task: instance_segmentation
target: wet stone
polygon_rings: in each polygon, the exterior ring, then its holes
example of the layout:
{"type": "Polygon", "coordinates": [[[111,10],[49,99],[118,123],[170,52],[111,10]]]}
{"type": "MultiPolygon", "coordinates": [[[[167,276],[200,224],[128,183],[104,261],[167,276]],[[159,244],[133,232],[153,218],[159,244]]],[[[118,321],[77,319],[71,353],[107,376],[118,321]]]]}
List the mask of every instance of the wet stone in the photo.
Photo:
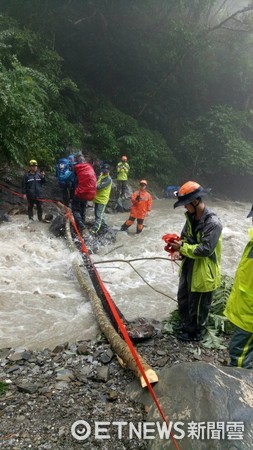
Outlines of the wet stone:
{"type": "Polygon", "coordinates": [[[95,379],[95,381],[98,381],[107,382],[109,378],[110,371],[108,366],[97,367],[97,373],[95,379]]]}
{"type": "Polygon", "coordinates": [[[107,349],[107,350],[99,355],[99,360],[104,364],[105,364],[109,363],[112,359],[114,355],[114,353],[110,350],[112,349],[107,349]]]}
{"type": "Polygon", "coordinates": [[[16,371],[20,370],[22,368],[18,365],[14,365],[12,366],[5,372],[9,374],[16,371]]]}
{"type": "Polygon", "coordinates": [[[118,397],[118,393],[114,390],[110,390],[107,396],[107,400],[111,402],[115,401],[118,397]]]}
{"type": "Polygon", "coordinates": [[[64,349],[64,345],[58,345],[53,349],[52,353],[55,354],[61,353],[64,349]]]}
{"type": "Polygon", "coordinates": [[[34,394],[38,390],[38,386],[31,383],[24,382],[22,383],[16,384],[17,389],[18,391],[30,394],[34,394]]]}

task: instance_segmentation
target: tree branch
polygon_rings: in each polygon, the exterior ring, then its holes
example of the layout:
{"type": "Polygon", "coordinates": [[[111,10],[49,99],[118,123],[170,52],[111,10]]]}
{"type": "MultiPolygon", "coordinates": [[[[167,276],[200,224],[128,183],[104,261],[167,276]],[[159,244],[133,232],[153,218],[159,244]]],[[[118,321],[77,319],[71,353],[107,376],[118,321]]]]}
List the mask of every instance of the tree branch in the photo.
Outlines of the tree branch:
{"type": "MultiPolygon", "coordinates": [[[[174,67],[170,69],[168,73],[164,75],[164,77],[159,81],[154,89],[149,93],[147,95],[148,100],[146,102],[139,111],[138,115],[136,116],[140,117],[143,113],[147,107],[151,99],[155,97],[164,83],[166,83],[171,75],[173,74],[175,70],[184,59],[189,53],[191,46],[190,44],[182,56],[179,58],[177,62],[175,62],[174,67]]],[[[237,15],[242,14],[249,11],[253,11],[253,5],[252,5],[239,10],[232,14],[215,26],[206,30],[203,32],[199,33],[199,37],[208,35],[210,33],[218,29],[221,29],[223,26],[225,24],[232,19],[234,19],[237,15]]]]}
{"type": "MultiPolygon", "coordinates": [[[[134,267],[131,263],[131,262],[143,260],[155,260],[160,259],[168,261],[168,258],[162,257],[153,257],[151,258],[138,258],[127,260],[119,259],[109,260],[94,262],[93,261],[94,265],[101,264],[105,263],[118,262],[128,263],[131,267],[144,282],[147,285],[153,290],[158,293],[170,299],[175,302],[178,302],[174,298],[151,286],[144,278],[134,267]]],[[[175,264],[180,265],[175,261],[174,260],[175,264]]]]}
{"type": "Polygon", "coordinates": [[[207,34],[216,30],[223,27],[223,25],[227,23],[229,21],[237,16],[237,15],[242,14],[246,12],[251,11],[253,10],[253,5],[249,6],[237,11],[229,16],[225,19],[215,26],[213,27],[208,29],[205,34],[207,34]]]}

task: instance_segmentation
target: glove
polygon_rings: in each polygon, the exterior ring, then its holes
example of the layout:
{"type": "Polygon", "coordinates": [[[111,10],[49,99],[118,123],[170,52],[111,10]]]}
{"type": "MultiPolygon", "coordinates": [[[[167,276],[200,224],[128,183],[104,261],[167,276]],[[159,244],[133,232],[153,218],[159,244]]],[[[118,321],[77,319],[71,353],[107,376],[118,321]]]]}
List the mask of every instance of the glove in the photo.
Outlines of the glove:
{"type": "Polygon", "coordinates": [[[137,195],[136,197],[136,201],[140,202],[139,201],[141,200],[140,195],[137,195]]]}

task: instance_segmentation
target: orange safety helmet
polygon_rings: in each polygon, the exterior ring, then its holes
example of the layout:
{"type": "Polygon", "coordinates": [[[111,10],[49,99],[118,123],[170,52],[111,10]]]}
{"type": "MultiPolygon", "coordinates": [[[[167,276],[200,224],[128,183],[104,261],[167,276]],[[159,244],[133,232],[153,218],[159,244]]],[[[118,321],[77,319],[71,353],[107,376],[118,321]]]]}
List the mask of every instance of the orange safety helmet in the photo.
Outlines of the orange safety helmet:
{"type": "Polygon", "coordinates": [[[144,180],[141,180],[139,184],[145,184],[147,187],[147,181],[143,179],[144,180]]]}
{"type": "Polygon", "coordinates": [[[176,203],[174,204],[174,208],[178,207],[179,206],[183,206],[190,203],[195,199],[203,196],[209,194],[209,193],[211,189],[205,189],[198,183],[194,181],[189,181],[185,183],[184,183],[176,193],[176,195],[178,199],[176,203]]]}
{"type": "Polygon", "coordinates": [[[124,160],[126,163],[127,160],[127,156],[122,156],[121,160],[122,159],[123,162],[124,160]]]}

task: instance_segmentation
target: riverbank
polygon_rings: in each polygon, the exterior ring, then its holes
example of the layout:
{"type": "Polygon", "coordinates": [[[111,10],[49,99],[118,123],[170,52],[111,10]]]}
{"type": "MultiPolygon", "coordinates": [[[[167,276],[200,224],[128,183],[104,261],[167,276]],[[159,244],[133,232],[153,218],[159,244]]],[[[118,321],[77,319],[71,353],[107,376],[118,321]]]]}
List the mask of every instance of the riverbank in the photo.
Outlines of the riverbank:
{"type": "MultiPolygon", "coordinates": [[[[142,389],[139,382],[129,370],[122,368],[106,340],[101,336],[95,341],[82,341],[57,345],[53,350],[29,351],[29,349],[1,349],[1,372],[0,381],[6,382],[6,391],[0,398],[0,445],[2,450],[28,450],[77,450],[81,448],[111,450],[133,450],[146,448],[146,441],[134,437],[131,441],[125,433],[120,440],[115,426],[108,427],[111,440],[96,439],[94,435],[95,422],[132,422],[136,424],[145,421],[148,410],[147,406],[135,402],[130,398],[132,387],[138,386],[142,389]],[[91,434],[86,440],[78,440],[73,435],[72,424],[82,419],[91,425],[91,434]]],[[[159,376],[159,370],[183,362],[193,362],[204,361],[218,366],[227,365],[228,355],[227,350],[208,350],[198,343],[181,343],[173,336],[165,334],[163,330],[158,330],[154,338],[135,345],[139,354],[149,363],[159,376]]]]}
{"type": "MultiPolygon", "coordinates": [[[[148,407],[132,400],[131,395],[132,386],[137,386],[141,390],[139,382],[129,370],[122,368],[106,340],[101,337],[95,341],[82,341],[65,343],[53,349],[31,351],[27,348],[23,349],[2,349],[1,354],[1,379],[7,383],[6,393],[0,397],[0,444],[2,449],[62,450],[75,450],[80,448],[109,450],[138,449],[146,449],[146,441],[135,437],[131,440],[126,436],[119,440],[115,427],[110,434],[111,440],[95,439],[94,434],[84,441],[78,440],[71,435],[71,426],[80,419],[88,422],[94,431],[94,421],[104,421],[108,422],[117,421],[138,423],[146,420],[148,407]]],[[[203,361],[217,366],[228,365],[228,350],[208,350],[198,343],[184,343],[177,341],[175,337],[158,330],[154,338],[135,345],[139,353],[159,375],[159,371],[184,362],[193,362],[203,361]]],[[[25,202],[8,193],[9,198],[6,202],[11,214],[25,212],[25,202]]],[[[55,180],[51,176],[46,196],[56,199],[59,194],[55,180]]],[[[12,179],[8,185],[16,191],[19,187],[17,181],[12,179]]],[[[51,206],[45,203],[45,210],[51,206]]],[[[156,192],[152,186],[152,193],[156,192]]]]}

